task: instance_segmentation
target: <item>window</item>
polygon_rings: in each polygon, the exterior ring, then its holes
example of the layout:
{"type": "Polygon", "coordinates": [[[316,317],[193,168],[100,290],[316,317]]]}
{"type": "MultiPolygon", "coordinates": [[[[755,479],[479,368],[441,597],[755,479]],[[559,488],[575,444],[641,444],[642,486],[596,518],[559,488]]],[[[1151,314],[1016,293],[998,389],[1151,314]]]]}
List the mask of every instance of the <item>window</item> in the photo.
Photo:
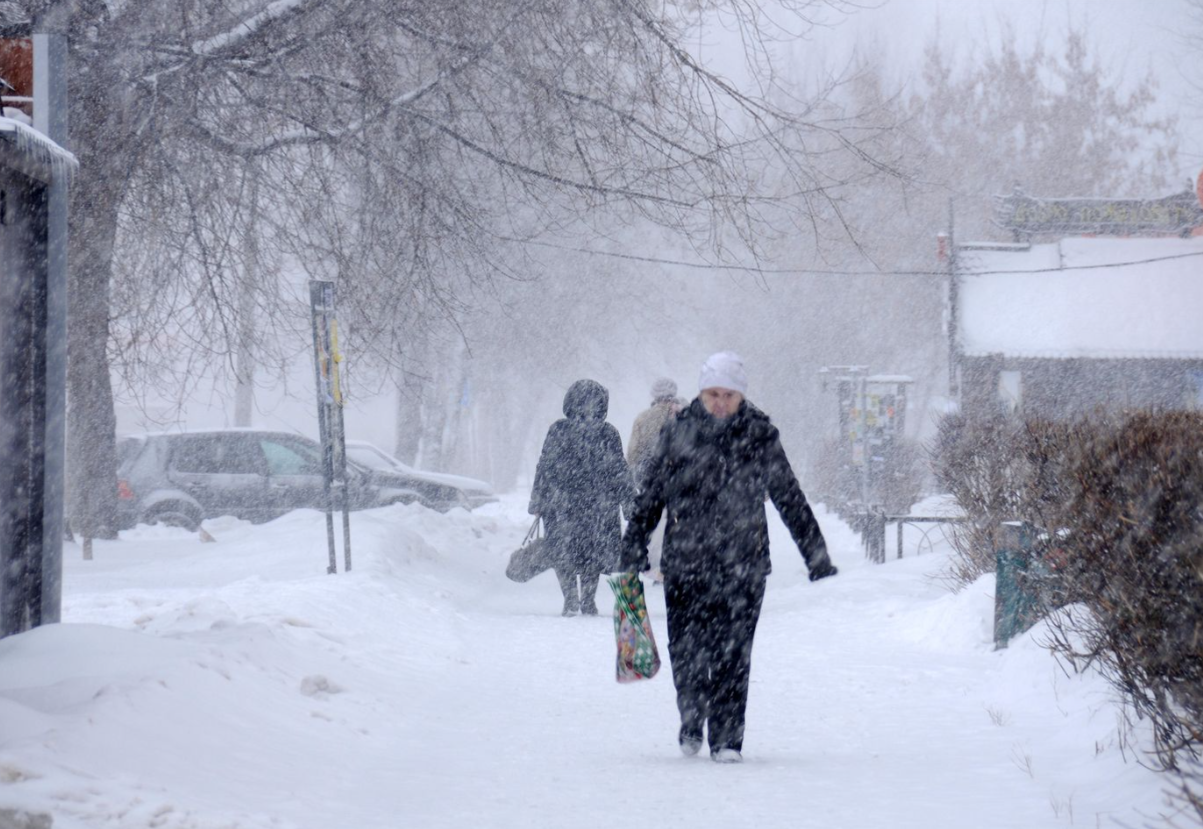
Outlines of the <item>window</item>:
{"type": "Polygon", "coordinates": [[[118,441],[116,448],[119,467],[133,460],[139,453],[144,445],[144,440],[137,438],[125,438],[118,441]]]}
{"type": "Polygon", "coordinates": [[[260,440],[260,445],[267,459],[269,474],[278,476],[295,475],[322,475],[323,466],[320,454],[315,450],[302,444],[269,439],[260,440]]]}
{"type": "Polygon", "coordinates": [[[172,467],[179,472],[206,474],[215,474],[222,471],[216,445],[213,441],[202,438],[188,438],[175,441],[172,453],[172,467]]]}
{"type": "Polygon", "coordinates": [[[1194,370],[1190,372],[1190,380],[1188,384],[1188,390],[1186,395],[1188,408],[1203,409],[1203,370],[1194,370]]]}
{"type": "Polygon", "coordinates": [[[262,459],[255,444],[235,435],[213,434],[192,436],[175,440],[172,450],[172,468],[178,472],[200,474],[262,474],[262,459]]]}
{"type": "Polygon", "coordinates": [[[1009,414],[1022,410],[1022,379],[1021,372],[1017,370],[1003,370],[999,372],[998,385],[998,398],[1004,412],[1009,414]]]}

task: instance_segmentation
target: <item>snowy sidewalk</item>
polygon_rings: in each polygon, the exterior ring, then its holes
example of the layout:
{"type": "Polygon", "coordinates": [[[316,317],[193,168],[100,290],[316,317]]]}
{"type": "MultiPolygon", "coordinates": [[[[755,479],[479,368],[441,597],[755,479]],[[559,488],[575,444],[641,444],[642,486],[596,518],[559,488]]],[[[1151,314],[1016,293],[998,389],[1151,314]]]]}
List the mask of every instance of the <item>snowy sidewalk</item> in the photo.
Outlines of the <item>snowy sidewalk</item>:
{"type": "MultiPolygon", "coordinates": [[[[1046,653],[1025,640],[1003,655],[991,651],[992,594],[976,589],[954,598],[928,577],[939,558],[911,559],[881,567],[858,566],[856,548],[838,550],[836,560],[848,565],[838,578],[813,585],[801,579],[801,562],[794,564],[795,584],[769,592],[756,643],[743,766],[717,766],[704,757],[683,759],[676,748],[677,723],[670,669],[643,686],[618,686],[613,680],[611,619],[559,619],[555,580],[527,587],[540,592],[531,615],[514,615],[514,601],[483,602],[481,612],[464,620],[466,653],[436,690],[439,704],[422,706],[429,716],[406,733],[425,762],[409,771],[401,788],[413,797],[416,826],[610,826],[617,809],[634,810],[641,824],[660,827],[1029,827],[1110,824],[1110,817],[1134,818],[1133,801],[1160,802],[1151,774],[1123,765],[1114,747],[1095,758],[1096,741],[1113,746],[1115,721],[1101,696],[1106,689],[1064,678],[1046,653]],[[452,796],[424,797],[422,793],[446,792],[448,778],[460,775],[465,785],[452,796]]],[[[665,642],[662,592],[650,589],[659,643],[665,642]]]]}
{"type": "MultiPolygon", "coordinates": [[[[783,528],[773,521],[774,567],[755,647],[744,764],[730,767],[679,755],[670,668],[648,683],[621,687],[613,679],[613,627],[609,617],[562,619],[557,585],[550,573],[522,586],[504,580],[504,561],[527,527],[520,498],[470,514],[398,507],[355,516],[355,571],[326,577],[322,516],[297,512],[266,526],[216,522],[217,545],[178,532],[138,529],[116,544],[98,544],[96,562],[67,561],[64,607],[69,623],[0,641],[0,806],[53,813],[56,827],[255,828],[604,827],[627,822],[656,827],[1031,827],[1141,825],[1161,808],[1163,780],[1121,757],[1109,689],[1096,677],[1066,677],[1029,636],[998,654],[991,647],[992,596],[989,579],[954,596],[930,578],[944,557],[939,553],[868,565],[846,525],[821,515],[840,576],[811,585],[783,528]]],[[[664,609],[659,588],[648,588],[660,646],[665,651],[664,609]]]]}

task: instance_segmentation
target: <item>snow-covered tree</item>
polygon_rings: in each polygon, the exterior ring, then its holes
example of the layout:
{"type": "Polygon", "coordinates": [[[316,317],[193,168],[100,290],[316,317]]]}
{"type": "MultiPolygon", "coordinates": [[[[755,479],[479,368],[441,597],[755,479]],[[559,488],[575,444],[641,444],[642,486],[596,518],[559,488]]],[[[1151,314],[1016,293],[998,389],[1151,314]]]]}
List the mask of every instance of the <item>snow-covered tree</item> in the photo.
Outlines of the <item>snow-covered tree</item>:
{"type": "MultiPolygon", "coordinates": [[[[72,518],[85,534],[102,533],[112,512],[114,459],[111,360],[128,380],[137,372],[217,359],[231,363],[247,333],[238,316],[253,308],[260,332],[298,317],[288,292],[257,275],[252,298],[247,297],[245,230],[254,173],[264,234],[260,260],[298,263],[340,279],[344,313],[381,359],[395,359],[417,310],[451,317],[473,290],[515,266],[502,240],[530,238],[574,215],[633,215],[692,235],[703,244],[730,236],[752,243],[761,229],[756,174],[766,156],[785,156],[788,135],[809,134],[839,147],[841,131],[747,94],[702,64],[683,45],[690,28],[722,11],[754,45],[771,25],[758,6],[738,0],[698,0],[674,5],[631,0],[530,0],[509,4],[466,3],[461,0],[179,0],[79,0],[70,4],[71,146],[82,163],[72,202],[69,452],[74,477],[72,518]]],[[[822,195],[821,157],[789,152],[789,169],[822,195]]],[[[832,2],[782,0],[779,9],[803,23],[832,2]]],[[[34,17],[66,0],[26,0],[34,17]]]]}
{"type": "Polygon", "coordinates": [[[927,49],[920,86],[906,100],[910,130],[925,146],[923,166],[926,179],[957,198],[957,220],[962,229],[961,238],[989,238],[990,195],[1010,193],[1017,184],[1030,194],[1043,197],[1145,197],[1166,195],[1181,184],[1166,178],[1177,157],[1176,119],[1156,112],[1158,83],[1150,74],[1131,84],[1110,68],[1092,45],[1087,30],[1070,30],[1061,49],[1055,52],[1042,42],[1025,51],[1013,32],[1005,34],[997,48],[978,52],[971,57],[948,52],[934,37],[927,49]]]}
{"type": "MultiPolygon", "coordinates": [[[[876,371],[911,375],[917,381],[912,390],[921,411],[940,411],[941,396],[948,392],[947,342],[944,332],[945,283],[937,257],[937,233],[948,228],[951,201],[959,240],[1002,238],[991,222],[992,195],[1011,192],[1016,183],[1038,196],[1164,196],[1182,185],[1169,179],[1177,153],[1176,123],[1158,112],[1155,80],[1149,76],[1131,83],[1102,59],[1088,30],[1070,31],[1061,46],[1044,42],[1027,49],[1007,30],[995,46],[975,45],[972,54],[943,38],[934,31],[914,77],[882,65],[872,44],[863,44],[840,86],[821,112],[831,118],[855,111],[857,145],[870,158],[889,165],[895,176],[869,176],[845,157],[833,160],[822,170],[841,186],[828,188],[829,200],[797,214],[819,225],[770,246],[769,267],[797,271],[763,276],[765,291],[750,289],[737,299],[741,317],[757,320],[746,357],[771,368],[765,403],[783,424],[783,434],[806,436],[799,460],[817,457],[823,438],[835,433],[835,402],[819,391],[817,369],[826,364],[866,364],[876,371]]],[[[931,430],[927,414],[909,421],[913,429],[931,430]]]]}

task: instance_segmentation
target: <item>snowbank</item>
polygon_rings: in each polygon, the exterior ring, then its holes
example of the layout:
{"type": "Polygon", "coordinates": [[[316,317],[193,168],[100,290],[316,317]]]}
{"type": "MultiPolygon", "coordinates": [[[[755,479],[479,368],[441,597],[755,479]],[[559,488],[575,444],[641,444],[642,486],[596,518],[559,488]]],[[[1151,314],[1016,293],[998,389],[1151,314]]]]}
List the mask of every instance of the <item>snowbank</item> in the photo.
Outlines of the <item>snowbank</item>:
{"type": "MultiPolygon", "coordinates": [[[[782,526],[771,522],[775,569],[757,637],[743,766],[728,767],[678,756],[671,671],[633,687],[614,683],[613,625],[608,617],[560,619],[558,589],[550,573],[521,586],[503,579],[504,562],[529,525],[522,497],[507,496],[500,504],[442,515],[411,505],[354,514],[352,572],[327,576],[324,516],[300,511],[261,527],[229,520],[206,523],[218,543],[203,543],[183,531],[137,528],[117,542],[98,542],[92,563],[67,546],[63,623],[0,641],[0,807],[52,814],[55,827],[234,828],[605,826],[635,809],[639,822],[655,826],[1026,827],[1140,823],[1162,803],[1160,778],[1123,758],[1116,740],[1115,709],[1101,679],[1063,675],[1031,632],[1000,653],[991,649],[992,586],[988,578],[953,596],[934,579],[947,551],[873,565],[864,561],[855,535],[835,517],[819,512],[840,576],[812,585],[782,526]]],[[[650,587],[651,610],[662,649],[665,642],[662,594],[650,587]]]]}

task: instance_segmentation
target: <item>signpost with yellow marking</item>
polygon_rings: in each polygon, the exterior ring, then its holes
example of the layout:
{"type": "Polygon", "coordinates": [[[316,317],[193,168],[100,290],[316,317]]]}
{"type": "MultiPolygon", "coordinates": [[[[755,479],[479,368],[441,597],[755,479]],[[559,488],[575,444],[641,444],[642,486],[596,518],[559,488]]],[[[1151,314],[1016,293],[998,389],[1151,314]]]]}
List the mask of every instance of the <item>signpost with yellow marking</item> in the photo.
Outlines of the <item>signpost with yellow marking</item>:
{"type": "Polygon", "coordinates": [[[344,570],[351,570],[351,550],[348,487],[345,447],[345,434],[343,416],[343,399],[340,369],[343,357],[339,347],[335,299],[335,283],[331,281],[310,280],[311,313],[314,343],[315,373],[318,406],[319,438],[323,448],[324,492],[329,558],[328,573],[337,573],[337,562],[333,515],[336,492],[341,502],[343,522],[344,570]]]}

